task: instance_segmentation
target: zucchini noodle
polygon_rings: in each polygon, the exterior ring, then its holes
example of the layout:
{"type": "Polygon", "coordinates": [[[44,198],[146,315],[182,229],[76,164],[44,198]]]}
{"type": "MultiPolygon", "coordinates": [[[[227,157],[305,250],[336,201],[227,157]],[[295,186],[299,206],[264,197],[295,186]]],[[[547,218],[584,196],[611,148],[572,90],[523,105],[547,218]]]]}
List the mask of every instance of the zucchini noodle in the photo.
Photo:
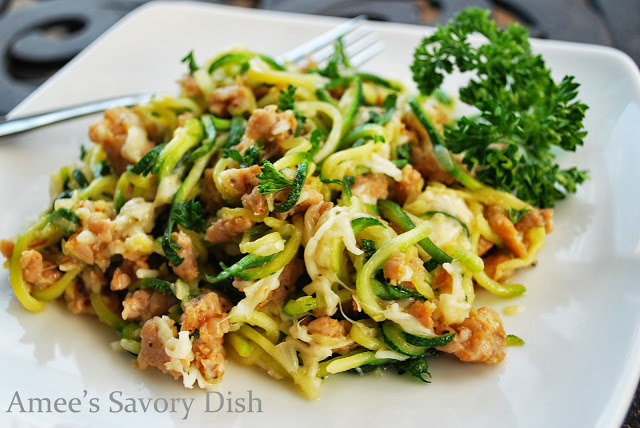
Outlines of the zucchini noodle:
{"type": "Polygon", "coordinates": [[[35,291],[31,294],[37,299],[43,301],[49,301],[54,300],[61,296],[69,286],[71,286],[75,278],[81,273],[84,268],[84,264],[80,264],[79,266],[74,269],[70,271],[65,273],[62,278],[57,281],[51,286],[41,291],[35,291]]]}
{"type": "Polygon", "coordinates": [[[43,302],[33,297],[30,293],[24,280],[23,271],[21,264],[21,256],[23,252],[27,250],[34,232],[33,228],[18,238],[14,247],[10,267],[10,281],[15,295],[25,308],[33,312],[39,312],[44,310],[45,306],[43,302]]]}
{"type": "Polygon", "coordinates": [[[325,114],[331,119],[332,125],[331,130],[326,140],[318,152],[314,155],[313,159],[316,163],[320,163],[324,159],[330,154],[334,152],[340,142],[341,135],[343,124],[343,120],[342,116],[337,108],[330,104],[317,101],[306,101],[298,103],[298,108],[301,112],[303,114],[311,116],[320,112],[325,114]]]}
{"type": "Polygon", "coordinates": [[[396,251],[404,252],[410,247],[428,236],[431,231],[430,226],[426,221],[415,228],[396,237],[376,252],[362,268],[358,273],[356,285],[359,302],[362,306],[364,311],[374,320],[379,322],[385,320],[384,309],[380,304],[380,300],[374,294],[371,283],[374,275],[391,256],[396,251]]]}
{"type": "Polygon", "coordinates": [[[249,69],[247,73],[247,78],[257,82],[269,84],[289,84],[302,87],[312,91],[319,85],[320,85],[326,80],[320,76],[312,74],[307,74],[296,72],[291,72],[272,70],[264,61],[256,57],[249,61],[249,69]]]}

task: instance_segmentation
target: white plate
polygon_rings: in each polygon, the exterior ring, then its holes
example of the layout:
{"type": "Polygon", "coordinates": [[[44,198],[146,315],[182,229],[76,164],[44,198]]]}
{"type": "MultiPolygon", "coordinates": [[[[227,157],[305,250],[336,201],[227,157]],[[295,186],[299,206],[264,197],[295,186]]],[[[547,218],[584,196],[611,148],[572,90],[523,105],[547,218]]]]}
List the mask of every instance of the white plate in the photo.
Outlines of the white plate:
{"type": "MultiPolygon", "coordinates": [[[[344,375],[327,380],[320,401],[306,402],[289,383],[272,380],[259,371],[232,364],[227,373],[220,393],[246,399],[249,391],[261,401],[262,413],[238,413],[222,411],[206,413],[204,391],[183,389],[180,383],[156,370],[136,371],[125,353],[113,353],[109,345],[117,336],[93,318],[72,316],[60,305],[48,304],[45,313],[34,315],[24,310],[12,295],[6,271],[0,273],[0,356],[2,364],[0,391],[0,426],[111,426],[115,424],[169,426],[202,423],[212,426],[426,426],[523,427],[558,426],[620,426],[640,376],[640,261],[639,191],[640,179],[640,74],[628,56],[608,48],[568,43],[535,41],[534,46],[544,56],[556,75],[573,74],[582,85],[581,98],[590,105],[586,122],[589,133],[585,146],[568,161],[590,170],[592,179],[573,197],[556,205],[556,231],[550,236],[536,268],[518,274],[517,279],[529,286],[527,294],[513,301],[483,298],[499,309],[515,303],[525,306],[525,312],[504,319],[507,331],[525,338],[525,347],[508,349],[506,361],[496,366],[464,364],[445,357],[431,361],[432,384],[426,385],[390,373],[384,377],[344,375]],[[166,400],[177,397],[195,399],[187,420],[181,406],[173,413],[154,411],[127,413],[108,397],[116,392],[119,402],[127,397],[166,400]],[[7,412],[17,391],[28,411],[28,398],[80,399],[79,412],[20,413],[16,404],[7,412]]],[[[176,79],[186,70],[180,59],[192,48],[201,61],[234,44],[242,43],[257,51],[277,55],[339,23],[339,19],[285,14],[201,4],[153,3],[133,12],[21,104],[13,114],[21,114],[113,95],[154,90],[177,94],[176,79]]],[[[3,141],[0,151],[0,237],[12,237],[25,227],[25,221],[46,207],[48,199],[48,174],[78,155],[93,117],[49,127],[3,141]]],[[[387,49],[367,65],[367,69],[410,82],[408,66],[414,47],[430,29],[426,27],[373,23],[387,49]]]]}

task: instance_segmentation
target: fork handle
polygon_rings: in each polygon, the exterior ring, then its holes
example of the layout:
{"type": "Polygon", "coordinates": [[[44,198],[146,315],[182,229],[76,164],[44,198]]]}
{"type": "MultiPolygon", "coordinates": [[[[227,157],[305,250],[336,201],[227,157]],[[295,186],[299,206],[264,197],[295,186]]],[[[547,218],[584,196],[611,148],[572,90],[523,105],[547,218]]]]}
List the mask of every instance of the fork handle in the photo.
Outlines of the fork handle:
{"type": "Polygon", "coordinates": [[[130,106],[145,102],[150,100],[153,95],[149,93],[118,97],[85,103],[42,113],[14,119],[8,119],[0,122],[0,137],[14,134],[34,129],[43,126],[103,111],[107,109],[122,106],[130,106]]]}

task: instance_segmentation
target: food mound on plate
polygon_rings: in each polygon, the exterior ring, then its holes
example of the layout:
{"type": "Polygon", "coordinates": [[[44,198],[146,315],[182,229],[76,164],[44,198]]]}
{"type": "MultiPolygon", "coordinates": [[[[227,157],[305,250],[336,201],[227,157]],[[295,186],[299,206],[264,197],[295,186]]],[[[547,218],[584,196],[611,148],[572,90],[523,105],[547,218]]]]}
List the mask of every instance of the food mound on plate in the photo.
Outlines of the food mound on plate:
{"type": "MultiPolygon", "coordinates": [[[[389,366],[426,382],[427,358],[444,352],[466,362],[497,363],[505,359],[506,334],[498,312],[487,307],[473,307],[477,287],[507,298],[524,293],[524,285],[506,283],[516,270],[533,265],[552,227],[552,209],[536,207],[550,203],[540,195],[491,181],[492,162],[475,165],[467,155],[473,147],[460,147],[460,127],[488,126],[482,108],[476,118],[454,118],[454,99],[437,90],[414,96],[398,82],[351,68],[340,41],[326,66],[281,64],[266,56],[242,49],[228,50],[198,67],[192,52],[184,60],[190,71],[181,80],[181,97],[156,97],[147,104],[111,109],[88,130],[92,143],[78,159],[51,176],[52,206],[26,232],[0,246],[8,262],[11,284],[20,302],[30,311],[41,311],[47,301],[60,300],[75,314],[93,314],[120,333],[119,345],[135,356],[137,368],[154,367],[181,380],[186,387],[212,388],[222,379],[230,350],[240,362],[261,367],[275,378],[290,378],[307,398],[317,398],[323,378],[344,371],[365,372],[389,366]]],[[[434,53],[425,47],[434,42],[444,45],[451,24],[422,42],[412,67],[415,76],[434,53]]],[[[501,140],[488,141],[487,149],[499,154],[511,147],[504,132],[501,140]]],[[[473,95],[461,90],[460,99],[471,105],[473,95]]],[[[473,9],[457,19],[479,19],[473,9]]],[[[468,136],[477,145],[482,132],[468,136]]],[[[515,154],[511,169],[519,168],[515,154]]]]}

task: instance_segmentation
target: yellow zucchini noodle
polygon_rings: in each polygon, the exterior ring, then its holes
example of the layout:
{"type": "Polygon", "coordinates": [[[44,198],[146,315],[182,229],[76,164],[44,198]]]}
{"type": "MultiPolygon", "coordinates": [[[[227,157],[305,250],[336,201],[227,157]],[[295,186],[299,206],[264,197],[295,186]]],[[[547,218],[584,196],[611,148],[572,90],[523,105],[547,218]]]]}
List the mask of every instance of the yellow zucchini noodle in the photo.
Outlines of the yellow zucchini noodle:
{"type": "Polygon", "coordinates": [[[507,336],[497,311],[472,306],[479,287],[509,299],[525,293],[525,286],[508,282],[514,271],[534,265],[552,225],[552,211],[538,209],[509,194],[460,177],[470,177],[455,157],[443,158],[424,128],[425,120],[440,133],[451,120],[455,100],[412,96],[399,83],[356,70],[341,60],[339,43],[328,67],[302,69],[241,48],[224,52],[198,67],[190,55],[190,72],[182,77],[180,97],[157,97],[142,106],[111,109],[89,131],[91,142],[78,159],[51,175],[52,204],[36,223],[14,240],[0,241],[14,293],[27,311],[40,312],[50,301],[62,301],[73,313],[93,314],[119,332],[120,343],[142,370],[149,366],[180,379],[186,387],[214,388],[223,376],[228,358],[263,368],[272,377],[291,381],[310,400],[318,397],[323,379],[340,372],[362,373],[391,367],[425,381],[428,359],[443,352],[465,362],[498,363],[504,359],[507,336]]]}

